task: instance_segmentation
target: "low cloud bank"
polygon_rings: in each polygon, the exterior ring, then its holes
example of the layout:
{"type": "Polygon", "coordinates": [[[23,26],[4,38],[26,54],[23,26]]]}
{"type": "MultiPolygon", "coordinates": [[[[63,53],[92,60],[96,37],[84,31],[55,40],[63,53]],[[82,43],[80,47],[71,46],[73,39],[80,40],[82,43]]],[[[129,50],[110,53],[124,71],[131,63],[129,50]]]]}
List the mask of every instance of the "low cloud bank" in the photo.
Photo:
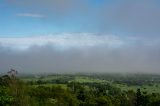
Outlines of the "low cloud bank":
{"type": "MultiPolygon", "coordinates": [[[[155,42],[150,44],[151,41],[134,40],[130,40],[120,39],[116,37],[111,37],[103,36],[99,37],[98,35],[85,35],[85,37],[79,36],[79,37],[71,36],[71,34],[67,39],[65,35],[62,37],[61,35],[60,39],[65,38],[65,40],[56,40],[59,38],[55,36],[55,43],[43,43],[44,40],[40,39],[44,37],[42,37],[38,40],[29,39],[34,41],[33,45],[30,46],[31,41],[27,43],[21,41],[26,41],[21,38],[13,42],[14,40],[10,38],[10,40],[0,40],[1,44],[0,49],[0,69],[2,73],[12,68],[16,69],[21,72],[28,73],[34,73],[41,72],[45,73],[50,72],[66,72],[64,73],[71,72],[131,72],[160,73],[160,44],[155,42]],[[27,49],[21,50],[13,47],[23,45],[27,45],[28,44],[30,45],[27,49]],[[39,40],[39,45],[35,45],[39,40]],[[68,43],[70,42],[78,42],[76,43],[68,43]],[[91,43],[93,45],[87,45],[91,43]],[[110,45],[111,41],[113,43],[110,45]],[[3,46],[8,45],[9,46],[3,46]]],[[[53,36],[49,36],[50,40],[54,38],[53,36]]]]}

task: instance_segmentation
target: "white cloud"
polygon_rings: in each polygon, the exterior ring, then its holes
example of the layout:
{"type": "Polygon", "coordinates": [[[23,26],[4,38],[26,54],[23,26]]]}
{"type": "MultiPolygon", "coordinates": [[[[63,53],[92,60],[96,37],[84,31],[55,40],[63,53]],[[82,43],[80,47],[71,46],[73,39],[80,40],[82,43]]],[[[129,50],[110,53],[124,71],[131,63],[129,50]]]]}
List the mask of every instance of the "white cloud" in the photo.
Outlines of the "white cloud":
{"type": "Polygon", "coordinates": [[[27,13],[19,13],[15,15],[18,15],[16,16],[27,17],[40,18],[44,18],[46,16],[39,14],[27,13]]]}
{"type": "Polygon", "coordinates": [[[78,48],[79,47],[84,47],[101,46],[105,46],[113,48],[114,47],[118,47],[124,44],[123,40],[115,36],[111,35],[98,35],[91,33],[62,33],[58,34],[54,34],[42,36],[27,37],[7,38],[0,38],[0,44],[5,47],[15,48],[23,50],[25,50],[30,47],[35,45],[38,46],[50,45],[56,47],[60,49],[62,48],[64,49],[74,47],[78,48]]]}

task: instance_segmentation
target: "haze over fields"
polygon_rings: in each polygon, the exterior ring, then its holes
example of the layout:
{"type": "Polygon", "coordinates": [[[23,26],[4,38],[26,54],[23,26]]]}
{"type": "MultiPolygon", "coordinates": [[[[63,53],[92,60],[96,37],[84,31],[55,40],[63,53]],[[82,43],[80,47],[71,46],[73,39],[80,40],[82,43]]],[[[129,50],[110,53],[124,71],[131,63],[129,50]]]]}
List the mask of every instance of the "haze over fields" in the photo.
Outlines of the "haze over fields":
{"type": "Polygon", "coordinates": [[[0,14],[1,12],[0,21],[0,72],[5,72],[11,68],[15,69],[23,73],[52,72],[117,72],[160,73],[160,7],[160,0],[2,0],[0,3],[0,14]]]}

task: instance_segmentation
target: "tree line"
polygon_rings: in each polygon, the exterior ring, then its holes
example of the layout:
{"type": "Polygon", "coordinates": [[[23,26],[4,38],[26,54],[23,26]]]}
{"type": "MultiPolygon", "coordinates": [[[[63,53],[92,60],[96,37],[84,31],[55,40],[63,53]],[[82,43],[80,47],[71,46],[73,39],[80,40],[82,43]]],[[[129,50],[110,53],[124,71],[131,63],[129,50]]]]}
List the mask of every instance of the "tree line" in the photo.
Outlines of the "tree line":
{"type": "Polygon", "coordinates": [[[17,71],[13,70],[7,75],[1,76],[0,79],[0,106],[160,106],[160,94],[158,93],[149,93],[144,91],[140,91],[142,90],[138,88],[136,92],[132,90],[126,91],[121,91],[119,88],[115,87],[108,83],[97,83],[93,82],[89,83],[80,83],[72,81],[73,82],[65,82],[66,86],[66,89],[61,86],[49,86],[45,86],[40,83],[36,86],[34,86],[21,80],[16,77],[17,71]]]}

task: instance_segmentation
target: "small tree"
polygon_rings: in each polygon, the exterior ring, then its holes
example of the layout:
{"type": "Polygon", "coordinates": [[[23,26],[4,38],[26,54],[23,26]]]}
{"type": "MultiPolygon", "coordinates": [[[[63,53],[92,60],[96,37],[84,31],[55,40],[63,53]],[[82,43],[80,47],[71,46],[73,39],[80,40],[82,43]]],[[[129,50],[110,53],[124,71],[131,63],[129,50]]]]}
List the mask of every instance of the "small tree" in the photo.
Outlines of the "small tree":
{"type": "Polygon", "coordinates": [[[135,105],[138,106],[142,106],[142,95],[140,89],[137,89],[136,97],[136,101],[135,105]]]}

